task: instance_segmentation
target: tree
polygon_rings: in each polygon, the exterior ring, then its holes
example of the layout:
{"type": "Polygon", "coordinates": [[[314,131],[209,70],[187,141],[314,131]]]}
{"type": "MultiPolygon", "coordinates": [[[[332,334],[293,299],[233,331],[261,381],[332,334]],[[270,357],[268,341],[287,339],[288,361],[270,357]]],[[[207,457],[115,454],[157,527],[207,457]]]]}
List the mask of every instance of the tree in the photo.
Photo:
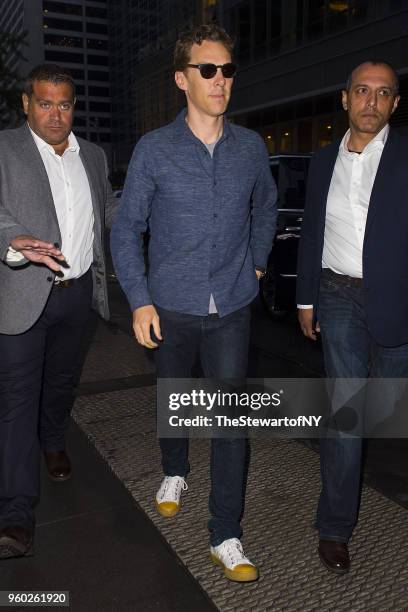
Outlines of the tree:
{"type": "Polygon", "coordinates": [[[22,47],[28,43],[25,41],[26,32],[18,34],[9,32],[0,32],[0,129],[13,126],[19,123],[23,115],[21,101],[21,86],[22,80],[18,72],[18,68],[20,61],[25,59],[22,52],[22,47]],[[13,64],[10,63],[10,58],[13,58],[13,64]]]}

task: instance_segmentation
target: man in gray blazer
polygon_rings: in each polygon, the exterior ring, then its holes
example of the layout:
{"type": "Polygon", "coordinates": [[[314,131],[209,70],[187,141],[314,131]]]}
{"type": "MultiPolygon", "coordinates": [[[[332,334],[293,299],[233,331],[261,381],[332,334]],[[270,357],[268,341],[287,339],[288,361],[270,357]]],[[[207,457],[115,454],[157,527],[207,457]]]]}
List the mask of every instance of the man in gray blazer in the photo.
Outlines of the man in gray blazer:
{"type": "Polygon", "coordinates": [[[49,474],[53,480],[62,481],[71,477],[71,465],[65,450],[65,438],[72,401],[73,381],[81,339],[92,305],[103,318],[109,317],[103,246],[105,222],[109,225],[116,205],[107,175],[106,159],[102,149],[74,135],[71,130],[75,100],[75,85],[69,72],[56,65],[46,64],[34,68],[27,79],[22,99],[27,121],[21,128],[0,132],[0,466],[0,559],[31,554],[34,526],[33,507],[39,495],[39,467],[40,447],[44,453],[49,474]]]}

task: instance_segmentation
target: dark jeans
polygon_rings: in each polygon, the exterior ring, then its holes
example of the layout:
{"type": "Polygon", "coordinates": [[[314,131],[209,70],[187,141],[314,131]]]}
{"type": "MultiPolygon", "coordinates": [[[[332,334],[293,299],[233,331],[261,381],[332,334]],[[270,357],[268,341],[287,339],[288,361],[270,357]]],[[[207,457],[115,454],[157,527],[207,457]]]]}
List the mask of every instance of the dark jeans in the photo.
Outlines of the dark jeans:
{"type": "Polygon", "coordinates": [[[8,525],[20,525],[32,528],[34,524],[33,506],[39,495],[39,449],[50,451],[63,450],[73,399],[73,380],[76,370],[82,333],[90,314],[92,291],[92,276],[90,271],[69,288],[53,288],[44,310],[34,326],[24,333],[16,335],[0,335],[0,527],[8,525]]]}
{"type": "MultiPolygon", "coordinates": [[[[190,378],[195,359],[199,356],[205,378],[242,378],[246,376],[247,369],[250,323],[250,310],[248,306],[222,318],[215,314],[202,317],[172,312],[157,307],[159,313],[163,342],[155,353],[156,358],[157,374],[159,378],[190,378]]],[[[243,512],[244,490],[244,477],[246,454],[246,439],[213,439],[211,445],[211,487],[209,503],[211,517],[209,524],[211,545],[216,546],[226,539],[241,536],[240,520],[243,512]]],[[[172,476],[177,475],[185,477],[189,472],[188,439],[167,439],[161,438],[160,443],[164,475],[172,476]]]]}
{"type": "MultiPolygon", "coordinates": [[[[320,289],[318,316],[320,323],[326,373],[329,378],[371,378],[376,379],[408,377],[408,344],[390,348],[378,345],[373,339],[369,331],[365,315],[363,291],[362,287],[340,283],[323,271],[320,289]]],[[[347,542],[357,521],[361,486],[361,461],[362,439],[339,434],[338,436],[323,438],[320,442],[320,453],[322,488],[318,508],[316,525],[321,538],[347,542]]],[[[401,394],[401,387],[384,382],[380,392],[367,397],[360,416],[362,420],[368,418],[374,423],[387,417],[401,394]]]]}

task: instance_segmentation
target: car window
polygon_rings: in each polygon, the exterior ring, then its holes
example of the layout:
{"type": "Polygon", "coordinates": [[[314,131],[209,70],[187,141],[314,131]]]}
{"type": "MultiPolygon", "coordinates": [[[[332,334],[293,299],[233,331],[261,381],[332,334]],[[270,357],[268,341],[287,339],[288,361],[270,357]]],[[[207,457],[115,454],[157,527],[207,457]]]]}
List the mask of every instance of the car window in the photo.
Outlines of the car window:
{"type": "Polygon", "coordinates": [[[271,166],[271,171],[277,184],[279,201],[278,204],[279,208],[300,209],[304,208],[307,175],[310,159],[305,157],[283,158],[279,158],[279,162],[272,161],[271,166]]]}

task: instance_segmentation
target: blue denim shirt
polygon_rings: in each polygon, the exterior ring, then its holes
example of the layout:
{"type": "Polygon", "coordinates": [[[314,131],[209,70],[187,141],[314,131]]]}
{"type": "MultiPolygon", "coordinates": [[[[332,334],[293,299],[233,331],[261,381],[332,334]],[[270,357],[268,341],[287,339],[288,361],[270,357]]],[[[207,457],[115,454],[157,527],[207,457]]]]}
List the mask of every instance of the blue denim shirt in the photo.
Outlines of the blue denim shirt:
{"type": "Polygon", "coordinates": [[[212,158],[204,144],[192,133],[185,120],[186,112],[185,108],[173,123],[149,133],[140,139],[135,148],[129,167],[119,209],[111,233],[111,249],[116,273],[132,309],[153,303],[171,311],[204,316],[208,314],[210,294],[213,294],[219,315],[224,316],[248,304],[256,295],[259,289],[254,266],[265,267],[273,242],[276,226],[276,187],[271,174],[266,147],[258,134],[245,128],[224,121],[223,135],[217,143],[212,158]],[[148,225],[150,231],[148,276],[146,276],[141,237],[148,225]]]}

